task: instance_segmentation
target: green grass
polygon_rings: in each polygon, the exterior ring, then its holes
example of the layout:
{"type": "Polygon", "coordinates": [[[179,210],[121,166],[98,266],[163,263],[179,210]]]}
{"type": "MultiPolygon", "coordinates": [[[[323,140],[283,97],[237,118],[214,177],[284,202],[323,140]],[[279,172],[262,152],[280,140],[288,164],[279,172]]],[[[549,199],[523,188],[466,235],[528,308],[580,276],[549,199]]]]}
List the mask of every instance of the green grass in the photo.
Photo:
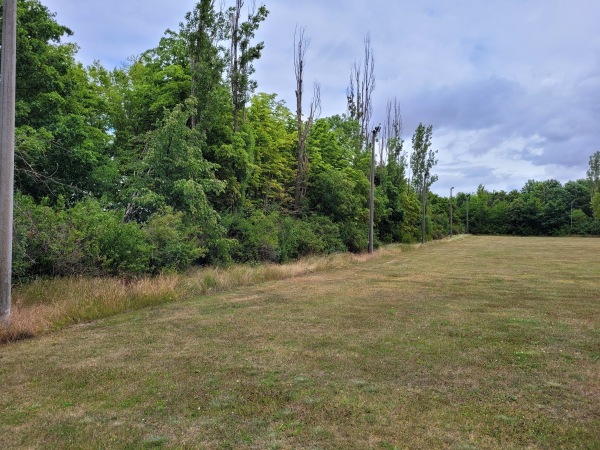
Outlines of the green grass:
{"type": "Polygon", "coordinates": [[[0,448],[454,448],[600,448],[600,239],[471,237],[431,244],[409,252],[404,247],[391,248],[370,259],[291,278],[129,312],[0,348],[0,448]]]}

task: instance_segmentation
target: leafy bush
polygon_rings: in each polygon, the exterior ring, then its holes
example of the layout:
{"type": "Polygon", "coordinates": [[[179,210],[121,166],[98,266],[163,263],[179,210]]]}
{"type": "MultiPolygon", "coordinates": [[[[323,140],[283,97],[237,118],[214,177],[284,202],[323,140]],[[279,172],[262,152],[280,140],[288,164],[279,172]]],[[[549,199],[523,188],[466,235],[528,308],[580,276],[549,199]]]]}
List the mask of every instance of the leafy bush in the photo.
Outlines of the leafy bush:
{"type": "Polygon", "coordinates": [[[164,269],[171,270],[181,270],[187,268],[200,257],[207,253],[207,249],[202,247],[195,237],[189,235],[189,230],[183,222],[183,212],[174,213],[171,208],[166,208],[162,211],[154,215],[149,221],[144,229],[150,244],[151,249],[150,254],[150,266],[153,271],[160,271],[164,269]]]}
{"type": "Polygon", "coordinates": [[[243,215],[232,215],[226,218],[225,222],[229,229],[229,235],[238,241],[239,245],[232,249],[234,259],[241,262],[260,261],[270,261],[277,262],[280,260],[279,245],[279,214],[275,212],[267,215],[260,211],[253,211],[247,218],[243,215]]]}

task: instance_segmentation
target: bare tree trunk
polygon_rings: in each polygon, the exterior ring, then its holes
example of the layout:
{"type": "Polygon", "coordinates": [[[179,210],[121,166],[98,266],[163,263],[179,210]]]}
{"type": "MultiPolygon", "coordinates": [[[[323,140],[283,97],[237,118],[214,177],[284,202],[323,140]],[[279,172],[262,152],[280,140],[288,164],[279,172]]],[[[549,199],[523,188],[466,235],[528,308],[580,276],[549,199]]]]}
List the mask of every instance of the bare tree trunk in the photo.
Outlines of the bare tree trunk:
{"type": "Polygon", "coordinates": [[[314,85],[313,96],[310,104],[308,117],[305,123],[303,119],[303,92],[305,56],[309,43],[304,34],[305,29],[301,27],[296,40],[296,32],[294,36],[294,63],[296,82],[296,111],[297,133],[298,147],[297,162],[298,166],[295,187],[295,207],[296,211],[300,211],[302,206],[302,202],[306,194],[307,189],[308,169],[308,163],[309,159],[306,149],[306,142],[311,129],[320,110],[320,86],[316,81],[314,85]]]}
{"type": "Polygon", "coordinates": [[[397,158],[401,155],[392,155],[392,151],[391,147],[392,143],[397,144],[395,141],[401,139],[402,129],[402,121],[400,105],[396,97],[392,100],[388,100],[386,107],[386,121],[381,134],[380,141],[379,155],[380,165],[384,165],[392,156],[397,158]]]}
{"type": "Polygon", "coordinates": [[[239,39],[240,35],[239,22],[242,8],[244,4],[244,0],[236,0],[236,4],[233,12],[231,26],[231,54],[232,58],[231,65],[231,86],[233,109],[233,118],[234,122],[233,126],[234,132],[238,132],[239,122],[239,105],[240,101],[239,94],[241,70],[239,60],[239,55],[238,51],[239,47],[239,39]]]}
{"type": "Polygon", "coordinates": [[[374,56],[371,47],[370,36],[366,35],[364,42],[364,60],[360,64],[354,63],[351,69],[350,80],[350,84],[347,90],[348,108],[350,117],[358,121],[361,135],[363,139],[365,147],[369,147],[369,129],[373,111],[372,102],[372,94],[375,88],[374,56]]]}

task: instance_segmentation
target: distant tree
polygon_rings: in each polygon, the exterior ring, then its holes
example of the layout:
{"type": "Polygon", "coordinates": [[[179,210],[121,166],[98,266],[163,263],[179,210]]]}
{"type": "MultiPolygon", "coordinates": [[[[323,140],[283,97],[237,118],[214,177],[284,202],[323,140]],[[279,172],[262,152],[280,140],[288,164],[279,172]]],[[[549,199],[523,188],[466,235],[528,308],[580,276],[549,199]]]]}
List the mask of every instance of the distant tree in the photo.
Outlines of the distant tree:
{"type": "Polygon", "coordinates": [[[386,120],[384,124],[380,135],[379,158],[379,163],[382,167],[386,158],[388,165],[393,164],[401,168],[403,172],[406,166],[405,156],[402,152],[403,147],[402,130],[402,117],[399,103],[396,97],[392,100],[388,100],[386,107],[386,120]]]}
{"type": "Polygon", "coordinates": [[[427,196],[427,189],[438,179],[437,175],[432,175],[431,170],[437,163],[435,156],[438,150],[431,149],[432,125],[426,127],[420,122],[412,138],[413,151],[410,158],[413,175],[413,182],[415,189],[422,199],[422,211],[421,242],[425,243],[425,235],[427,196]]]}
{"type": "Polygon", "coordinates": [[[587,172],[587,178],[590,186],[591,202],[591,206],[594,218],[600,219],[600,151],[596,151],[593,155],[590,156],[589,163],[589,168],[587,172]]]}
{"type": "Polygon", "coordinates": [[[600,220],[600,191],[596,191],[593,197],[592,198],[591,204],[593,213],[593,217],[598,220],[600,220]]]}

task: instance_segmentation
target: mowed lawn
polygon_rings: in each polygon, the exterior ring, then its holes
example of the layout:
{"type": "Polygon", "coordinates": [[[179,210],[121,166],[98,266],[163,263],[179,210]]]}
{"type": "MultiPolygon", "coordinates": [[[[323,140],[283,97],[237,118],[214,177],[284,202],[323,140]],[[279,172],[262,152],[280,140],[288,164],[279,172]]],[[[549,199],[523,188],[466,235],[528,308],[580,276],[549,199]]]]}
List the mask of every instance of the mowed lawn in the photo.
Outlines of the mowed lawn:
{"type": "Polygon", "coordinates": [[[440,448],[463,449],[494,448],[600,448],[600,239],[566,238],[461,237],[420,247],[395,247],[351,266],[124,314],[0,348],[0,448],[340,448],[440,448]]]}

